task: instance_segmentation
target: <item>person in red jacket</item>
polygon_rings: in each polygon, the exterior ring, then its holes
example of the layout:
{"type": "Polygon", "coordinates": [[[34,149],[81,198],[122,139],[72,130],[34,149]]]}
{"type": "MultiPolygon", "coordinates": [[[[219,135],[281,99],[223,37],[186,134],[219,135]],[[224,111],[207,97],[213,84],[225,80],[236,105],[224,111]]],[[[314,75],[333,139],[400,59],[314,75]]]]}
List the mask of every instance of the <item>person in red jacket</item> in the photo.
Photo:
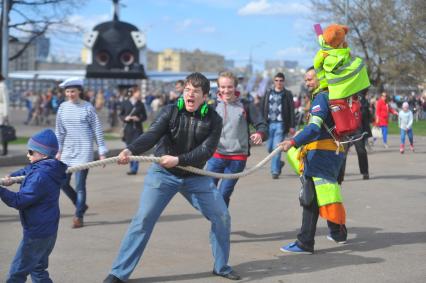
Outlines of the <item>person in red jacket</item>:
{"type": "Polygon", "coordinates": [[[387,93],[382,91],[381,98],[377,101],[376,106],[376,112],[375,125],[381,128],[383,141],[385,149],[386,148],[388,148],[387,139],[389,116],[390,113],[395,115],[399,115],[398,114],[389,104],[390,99],[387,93]]]}

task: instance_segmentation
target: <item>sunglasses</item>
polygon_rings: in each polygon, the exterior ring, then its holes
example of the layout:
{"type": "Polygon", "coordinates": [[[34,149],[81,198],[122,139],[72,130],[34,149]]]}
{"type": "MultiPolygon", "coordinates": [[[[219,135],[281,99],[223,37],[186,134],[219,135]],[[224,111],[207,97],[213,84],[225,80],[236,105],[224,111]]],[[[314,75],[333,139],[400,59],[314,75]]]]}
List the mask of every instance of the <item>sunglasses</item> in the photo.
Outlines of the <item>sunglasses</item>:
{"type": "Polygon", "coordinates": [[[33,150],[28,150],[28,155],[33,156],[34,152],[33,150]]]}

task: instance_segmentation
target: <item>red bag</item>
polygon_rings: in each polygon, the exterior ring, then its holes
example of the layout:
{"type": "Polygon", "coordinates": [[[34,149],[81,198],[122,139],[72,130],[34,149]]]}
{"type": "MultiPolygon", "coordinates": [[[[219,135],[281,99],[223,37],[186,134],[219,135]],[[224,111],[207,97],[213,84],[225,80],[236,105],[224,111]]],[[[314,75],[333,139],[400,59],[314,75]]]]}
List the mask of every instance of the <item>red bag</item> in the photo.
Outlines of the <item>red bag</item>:
{"type": "Polygon", "coordinates": [[[339,137],[350,135],[356,132],[359,128],[361,124],[361,105],[357,95],[355,95],[344,99],[330,100],[329,103],[333,119],[335,123],[334,134],[339,137]]]}

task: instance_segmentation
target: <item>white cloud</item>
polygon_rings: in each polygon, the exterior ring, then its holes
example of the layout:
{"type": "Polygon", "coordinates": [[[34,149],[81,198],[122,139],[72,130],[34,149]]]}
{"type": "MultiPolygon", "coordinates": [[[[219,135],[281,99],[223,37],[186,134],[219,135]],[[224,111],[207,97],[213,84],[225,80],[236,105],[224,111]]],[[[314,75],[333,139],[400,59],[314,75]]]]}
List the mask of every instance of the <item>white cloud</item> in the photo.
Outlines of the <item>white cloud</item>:
{"type": "Polygon", "coordinates": [[[212,26],[206,26],[202,28],[199,31],[202,33],[215,33],[217,31],[216,27],[212,26]]]}
{"type": "Polygon", "coordinates": [[[188,18],[182,21],[177,23],[176,25],[176,29],[179,31],[183,31],[191,27],[192,26],[196,23],[196,20],[188,18]]]}
{"type": "Polygon", "coordinates": [[[69,24],[68,28],[70,32],[78,32],[80,31],[87,32],[92,30],[94,26],[103,22],[109,21],[113,20],[112,19],[111,15],[107,14],[94,15],[89,17],[83,17],[85,16],[75,14],[68,17],[66,20],[69,24]]]}
{"type": "Polygon", "coordinates": [[[183,32],[189,29],[191,29],[197,32],[204,33],[214,33],[217,31],[216,27],[207,23],[200,19],[187,18],[182,21],[176,23],[175,27],[177,32],[183,32]]]}
{"type": "Polygon", "coordinates": [[[275,1],[271,2],[268,0],[256,0],[250,2],[238,10],[238,15],[242,16],[259,15],[294,15],[305,14],[309,13],[308,5],[299,3],[284,3],[275,1]]]}

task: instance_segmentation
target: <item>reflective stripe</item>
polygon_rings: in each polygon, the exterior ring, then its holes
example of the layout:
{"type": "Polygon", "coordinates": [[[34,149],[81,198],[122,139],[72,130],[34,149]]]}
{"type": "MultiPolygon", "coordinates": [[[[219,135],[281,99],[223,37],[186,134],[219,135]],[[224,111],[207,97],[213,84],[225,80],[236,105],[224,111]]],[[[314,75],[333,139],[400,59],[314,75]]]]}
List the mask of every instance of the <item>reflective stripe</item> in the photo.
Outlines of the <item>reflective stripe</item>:
{"type": "Polygon", "coordinates": [[[364,66],[364,62],[362,61],[360,65],[351,73],[345,76],[333,79],[326,80],[328,81],[328,84],[335,84],[345,80],[354,76],[359,73],[364,66]]]}
{"type": "Polygon", "coordinates": [[[347,67],[349,67],[356,59],[356,57],[352,57],[352,59],[347,63],[338,68],[337,70],[331,72],[338,75],[339,74],[345,71],[347,67]]]}
{"type": "Polygon", "coordinates": [[[309,124],[312,124],[310,123],[317,125],[320,129],[323,123],[323,119],[321,117],[317,116],[311,115],[309,119],[309,124]]]}
{"type": "Polygon", "coordinates": [[[340,187],[337,182],[330,182],[329,180],[321,178],[313,177],[313,179],[315,186],[315,190],[317,195],[317,199],[318,205],[319,207],[330,204],[335,203],[342,203],[342,198],[341,194],[340,187]]]}

